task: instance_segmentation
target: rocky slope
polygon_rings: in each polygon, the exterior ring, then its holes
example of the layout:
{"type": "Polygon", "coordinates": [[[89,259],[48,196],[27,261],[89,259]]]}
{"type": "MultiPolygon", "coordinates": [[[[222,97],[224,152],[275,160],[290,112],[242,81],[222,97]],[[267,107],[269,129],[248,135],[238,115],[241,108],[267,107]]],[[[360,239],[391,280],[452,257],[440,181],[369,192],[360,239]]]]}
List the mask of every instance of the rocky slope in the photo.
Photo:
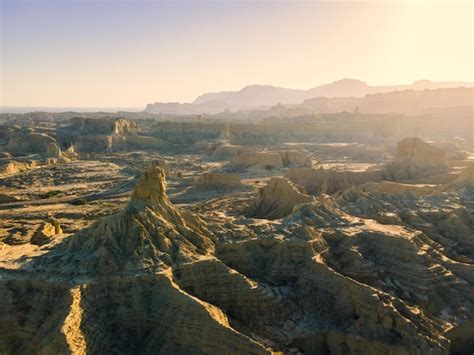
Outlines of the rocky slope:
{"type": "Polygon", "coordinates": [[[468,349],[472,336],[468,334],[474,319],[474,291],[472,238],[474,226],[468,190],[461,196],[455,191],[441,192],[437,189],[421,194],[374,182],[350,188],[336,197],[321,196],[316,198],[302,194],[287,179],[274,179],[264,188],[256,201],[246,200],[261,214],[260,219],[250,219],[238,214],[236,204],[246,201],[244,197],[224,197],[190,209],[178,209],[167,197],[164,173],[155,163],[150,165],[138,182],[127,205],[123,210],[102,219],[31,260],[18,270],[0,268],[0,349],[17,354],[89,353],[262,354],[364,353],[371,354],[447,354],[450,349],[468,349]]]}
{"type": "Polygon", "coordinates": [[[294,183],[302,187],[310,194],[316,195],[320,193],[331,194],[371,181],[380,181],[383,176],[382,172],[378,170],[368,171],[338,171],[330,169],[326,169],[320,168],[316,169],[312,168],[295,168],[287,171],[284,176],[294,183]]]}
{"type": "Polygon", "coordinates": [[[287,179],[283,178],[271,178],[266,186],[258,190],[256,198],[252,206],[250,206],[247,215],[248,217],[270,219],[277,219],[285,217],[292,212],[296,205],[309,202],[314,201],[313,197],[309,196],[302,192],[287,179]]]}

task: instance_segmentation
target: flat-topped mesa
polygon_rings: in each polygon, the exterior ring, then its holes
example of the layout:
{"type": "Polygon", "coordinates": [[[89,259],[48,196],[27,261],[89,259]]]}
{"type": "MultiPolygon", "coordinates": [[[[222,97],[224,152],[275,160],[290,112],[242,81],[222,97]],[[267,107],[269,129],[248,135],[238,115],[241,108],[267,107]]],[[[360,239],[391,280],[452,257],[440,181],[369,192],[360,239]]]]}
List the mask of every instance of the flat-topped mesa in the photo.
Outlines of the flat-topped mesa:
{"type": "Polygon", "coordinates": [[[439,166],[446,167],[446,153],[442,150],[416,137],[410,137],[404,139],[398,143],[396,158],[397,161],[404,161],[408,160],[416,164],[423,166],[439,166]]]}
{"type": "Polygon", "coordinates": [[[298,204],[311,202],[315,201],[315,198],[307,195],[299,190],[290,180],[283,178],[272,177],[266,186],[259,189],[254,204],[249,209],[247,213],[248,217],[267,219],[277,219],[285,217],[292,213],[294,207],[298,204]]]}
{"type": "Polygon", "coordinates": [[[392,163],[388,164],[386,170],[388,180],[389,179],[400,180],[405,180],[429,175],[446,169],[447,163],[446,152],[418,138],[414,137],[406,138],[399,142],[395,158],[392,163]]]}
{"type": "Polygon", "coordinates": [[[78,131],[82,134],[94,135],[109,134],[125,135],[138,133],[138,126],[135,122],[122,118],[105,117],[103,118],[93,118],[75,117],[70,120],[71,124],[70,129],[78,131]]]}

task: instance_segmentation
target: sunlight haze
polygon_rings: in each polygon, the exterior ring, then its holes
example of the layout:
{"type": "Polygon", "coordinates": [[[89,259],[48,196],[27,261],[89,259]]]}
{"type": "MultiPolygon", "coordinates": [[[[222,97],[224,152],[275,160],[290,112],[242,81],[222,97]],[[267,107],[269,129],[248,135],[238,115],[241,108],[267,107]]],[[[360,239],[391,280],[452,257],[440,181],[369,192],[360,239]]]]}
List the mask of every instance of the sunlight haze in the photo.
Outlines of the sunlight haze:
{"type": "Polygon", "coordinates": [[[1,53],[1,106],[124,107],[144,107],[146,103],[158,101],[192,102],[201,93],[225,90],[237,90],[250,84],[265,84],[291,88],[307,89],[343,78],[360,79],[372,85],[407,84],[420,79],[462,81],[472,81],[472,2],[286,2],[214,2],[104,1],[24,1],[2,0],[1,17],[2,42],[1,53]]]}

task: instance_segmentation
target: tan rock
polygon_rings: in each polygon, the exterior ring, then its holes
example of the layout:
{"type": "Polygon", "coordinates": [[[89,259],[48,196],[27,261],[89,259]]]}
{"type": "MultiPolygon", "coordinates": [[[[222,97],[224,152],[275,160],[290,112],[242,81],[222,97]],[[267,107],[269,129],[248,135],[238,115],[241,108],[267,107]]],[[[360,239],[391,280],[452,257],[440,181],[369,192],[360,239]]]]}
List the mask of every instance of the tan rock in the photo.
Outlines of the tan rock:
{"type": "Polygon", "coordinates": [[[47,157],[58,158],[59,158],[63,155],[62,154],[60,147],[57,144],[53,142],[49,142],[47,146],[47,150],[46,153],[47,157]]]}
{"type": "Polygon", "coordinates": [[[387,165],[386,170],[386,174],[389,179],[400,180],[406,180],[429,175],[446,169],[446,153],[432,145],[418,138],[407,138],[398,143],[397,152],[394,161],[387,165]]]}
{"type": "Polygon", "coordinates": [[[30,160],[22,162],[19,161],[9,160],[0,165],[0,174],[12,174],[32,169],[38,166],[39,162],[35,160],[30,160]]]}
{"type": "Polygon", "coordinates": [[[282,218],[288,215],[292,212],[294,207],[298,204],[311,202],[315,200],[314,197],[307,195],[299,191],[287,178],[278,178],[272,177],[266,186],[258,190],[256,199],[252,206],[250,206],[247,215],[254,218],[277,219],[282,218]]]}
{"type": "Polygon", "coordinates": [[[301,151],[293,150],[283,150],[278,152],[282,159],[283,166],[288,167],[312,167],[312,162],[311,157],[306,153],[301,151]]]}
{"type": "Polygon", "coordinates": [[[71,129],[87,135],[101,135],[112,134],[121,135],[136,134],[138,131],[138,126],[135,122],[122,118],[92,118],[76,117],[71,119],[71,129]]]}
{"type": "Polygon", "coordinates": [[[50,216],[48,219],[48,221],[41,224],[32,237],[30,241],[31,244],[42,245],[50,243],[54,237],[63,233],[60,225],[58,221],[54,218],[50,216]]]}

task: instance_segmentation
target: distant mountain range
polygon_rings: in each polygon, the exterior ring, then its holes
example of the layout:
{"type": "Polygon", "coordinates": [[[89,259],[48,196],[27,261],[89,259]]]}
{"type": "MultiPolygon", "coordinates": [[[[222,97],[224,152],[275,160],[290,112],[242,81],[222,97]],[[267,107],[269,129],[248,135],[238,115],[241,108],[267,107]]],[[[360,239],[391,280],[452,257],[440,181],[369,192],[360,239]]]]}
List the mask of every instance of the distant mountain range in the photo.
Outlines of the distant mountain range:
{"type": "Polygon", "coordinates": [[[384,114],[395,114],[418,115],[446,109],[461,108],[467,109],[472,113],[472,108],[474,104],[474,88],[460,87],[456,88],[443,88],[419,90],[415,90],[411,89],[372,94],[368,94],[363,97],[332,98],[318,97],[306,100],[302,104],[290,106],[294,109],[304,110],[307,114],[316,112],[321,113],[352,112],[357,111],[365,113],[384,114]]]}
{"type": "Polygon", "coordinates": [[[434,82],[427,80],[420,80],[408,85],[371,86],[362,81],[353,79],[344,79],[305,90],[283,88],[267,85],[255,85],[247,86],[238,91],[225,91],[214,93],[207,93],[200,96],[191,103],[160,103],[148,104],[145,111],[152,113],[183,114],[196,114],[205,113],[210,114],[222,112],[227,109],[233,111],[266,108],[279,104],[290,105],[300,104],[307,100],[315,98],[360,98],[371,94],[384,93],[396,91],[467,87],[473,87],[473,83],[463,82],[434,82]]]}

